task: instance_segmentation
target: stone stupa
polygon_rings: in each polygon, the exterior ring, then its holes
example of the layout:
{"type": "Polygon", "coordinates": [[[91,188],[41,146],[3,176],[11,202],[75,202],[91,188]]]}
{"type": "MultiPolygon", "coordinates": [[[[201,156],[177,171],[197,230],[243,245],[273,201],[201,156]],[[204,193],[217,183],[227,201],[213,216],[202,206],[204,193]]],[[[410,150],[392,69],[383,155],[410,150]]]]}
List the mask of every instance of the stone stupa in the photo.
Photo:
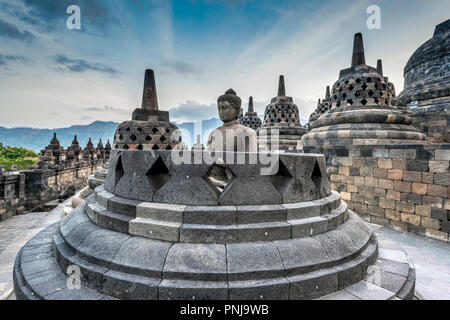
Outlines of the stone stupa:
{"type": "Polygon", "coordinates": [[[432,38],[419,47],[410,58],[404,69],[404,90],[399,95],[399,99],[408,106],[413,113],[413,125],[426,135],[428,140],[435,143],[450,143],[450,19],[437,25],[432,38]]]}
{"type": "Polygon", "coordinates": [[[326,104],[320,104],[309,124],[310,131],[302,137],[302,145],[307,146],[329,146],[364,144],[370,143],[377,144],[411,144],[424,143],[425,137],[412,126],[412,114],[395,96],[394,87],[383,74],[381,60],[377,61],[377,68],[366,65],[365,60],[363,41],[361,33],[355,34],[351,67],[340,71],[339,78],[333,86],[330,98],[326,98],[326,104]]]}
{"type": "Polygon", "coordinates": [[[257,129],[259,146],[260,151],[292,151],[297,150],[297,146],[306,130],[300,123],[299,113],[297,105],[293,103],[292,97],[286,96],[285,84],[283,75],[279,76],[278,93],[276,97],[272,98],[270,104],[266,107],[263,124],[257,129]],[[276,145],[272,144],[276,140],[276,145]]]}
{"type": "Polygon", "coordinates": [[[159,110],[154,71],[148,68],[145,72],[145,78],[144,82],[142,103],[141,108],[135,109],[132,115],[132,120],[122,122],[116,130],[114,141],[114,149],[145,150],[173,150],[175,146],[181,142],[181,135],[176,125],[169,122],[169,115],[168,111],[159,110]]]}
{"type": "Polygon", "coordinates": [[[254,130],[256,130],[261,126],[262,122],[260,118],[254,110],[253,105],[253,97],[249,96],[248,110],[244,116],[240,116],[239,119],[239,123],[250,128],[254,130]]]}

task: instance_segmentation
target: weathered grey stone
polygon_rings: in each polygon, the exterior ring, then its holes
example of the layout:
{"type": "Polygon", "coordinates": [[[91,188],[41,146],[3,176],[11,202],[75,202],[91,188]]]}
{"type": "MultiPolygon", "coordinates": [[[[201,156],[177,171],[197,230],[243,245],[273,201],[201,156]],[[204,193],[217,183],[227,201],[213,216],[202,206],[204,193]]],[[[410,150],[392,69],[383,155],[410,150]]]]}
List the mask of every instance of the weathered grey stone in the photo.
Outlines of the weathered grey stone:
{"type": "Polygon", "coordinates": [[[224,300],[229,298],[228,293],[228,285],[226,281],[201,281],[179,280],[170,280],[164,279],[159,286],[159,299],[164,300],[224,300]]]}
{"type": "Polygon", "coordinates": [[[261,205],[259,206],[254,205],[250,206],[236,206],[237,224],[247,224],[265,222],[270,222],[277,221],[286,222],[286,210],[283,206],[279,205],[261,205]]]}
{"type": "Polygon", "coordinates": [[[270,242],[260,242],[256,243],[244,243],[228,244],[226,245],[227,257],[227,266],[228,278],[230,281],[243,280],[249,279],[254,280],[258,279],[280,277],[284,275],[284,269],[279,252],[274,244],[270,242]]]}
{"type": "Polygon", "coordinates": [[[118,271],[131,272],[146,276],[161,277],[166,256],[169,249],[172,244],[169,242],[143,238],[139,237],[132,237],[123,243],[111,263],[111,267],[118,271]]]}
{"type": "Polygon", "coordinates": [[[289,277],[288,278],[290,285],[290,299],[313,299],[328,294],[332,292],[337,291],[338,287],[338,276],[334,269],[326,269],[324,270],[312,272],[308,274],[289,277]]]}
{"type": "Polygon", "coordinates": [[[156,220],[168,221],[181,223],[183,220],[183,213],[186,207],[185,205],[162,204],[158,203],[147,202],[143,202],[138,204],[136,208],[136,213],[137,217],[146,218],[156,220]]]}
{"type": "Polygon", "coordinates": [[[238,242],[238,228],[235,226],[219,226],[209,225],[187,224],[183,224],[180,229],[180,242],[190,242],[194,243],[198,242],[207,243],[221,243],[238,242]]]}
{"type": "Polygon", "coordinates": [[[179,242],[179,232],[181,225],[180,223],[163,221],[141,218],[137,218],[129,221],[129,234],[136,235],[154,239],[162,240],[166,241],[179,242]]]}
{"type": "Polygon", "coordinates": [[[315,269],[326,266],[329,262],[329,257],[320,242],[312,238],[301,238],[295,239],[272,241],[277,247],[281,257],[282,262],[288,275],[295,275],[299,273],[303,273],[315,270],[315,269]],[[302,251],[297,249],[302,248],[302,251]]]}
{"type": "Polygon", "coordinates": [[[91,262],[106,266],[110,263],[123,243],[130,238],[130,236],[122,233],[101,229],[89,234],[83,242],[76,249],[78,254],[82,257],[91,262]]]}
{"type": "Polygon", "coordinates": [[[122,273],[110,270],[104,274],[104,278],[103,293],[125,300],[156,300],[158,296],[158,286],[160,282],[160,279],[156,279],[122,273]]]}
{"type": "Polygon", "coordinates": [[[287,239],[291,238],[291,225],[286,222],[273,222],[269,223],[245,224],[240,224],[237,226],[238,230],[238,239],[240,242],[261,241],[269,241],[283,239],[287,239]]]}
{"type": "Polygon", "coordinates": [[[186,280],[206,280],[225,281],[227,277],[226,272],[226,257],[225,246],[220,244],[205,244],[175,243],[169,250],[163,270],[163,279],[172,279],[176,278],[186,280]]]}
{"type": "Polygon", "coordinates": [[[234,300],[289,300],[289,282],[284,278],[278,278],[276,279],[253,280],[243,281],[229,281],[229,299],[234,300]]]}
{"type": "Polygon", "coordinates": [[[234,206],[187,206],[185,210],[183,219],[184,223],[191,224],[220,225],[236,225],[236,207],[234,206]]]}
{"type": "Polygon", "coordinates": [[[350,293],[363,300],[385,300],[393,298],[395,295],[394,293],[380,287],[374,285],[365,281],[360,281],[349,287],[344,290],[350,293]]]}

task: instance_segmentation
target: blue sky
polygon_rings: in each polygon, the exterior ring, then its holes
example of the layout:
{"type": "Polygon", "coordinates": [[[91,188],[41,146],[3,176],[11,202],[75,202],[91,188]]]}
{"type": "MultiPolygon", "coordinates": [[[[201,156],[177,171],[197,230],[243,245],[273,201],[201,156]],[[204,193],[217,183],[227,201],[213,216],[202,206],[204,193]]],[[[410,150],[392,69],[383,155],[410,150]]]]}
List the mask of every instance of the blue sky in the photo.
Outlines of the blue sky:
{"type": "Polygon", "coordinates": [[[180,122],[212,118],[217,115],[216,98],[230,87],[236,90],[246,106],[250,94],[254,97],[256,111],[263,113],[268,101],[276,94],[278,75],[285,74],[287,94],[293,96],[303,118],[308,118],[319,98],[324,96],[326,85],[332,85],[337,79],[339,70],[349,66],[354,33],[363,32],[367,63],[374,66],[378,57],[383,59],[384,72],[394,84],[398,94],[403,88],[403,68],[414,50],[432,36],[435,25],[449,18],[450,1],[401,0],[387,1],[366,0],[306,1],[172,0],[0,0],[0,126],[60,127],[75,124],[86,124],[96,120],[121,121],[131,118],[131,113],[141,102],[144,70],[149,67],[155,70],[160,108],[170,111],[171,119],[180,122]],[[381,30],[369,30],[366,25],[368,5],[377,4],[381,9],[381,30]],[[73,3],[81,8],[81,30],[68,30],[66,8],[73,3]]]}

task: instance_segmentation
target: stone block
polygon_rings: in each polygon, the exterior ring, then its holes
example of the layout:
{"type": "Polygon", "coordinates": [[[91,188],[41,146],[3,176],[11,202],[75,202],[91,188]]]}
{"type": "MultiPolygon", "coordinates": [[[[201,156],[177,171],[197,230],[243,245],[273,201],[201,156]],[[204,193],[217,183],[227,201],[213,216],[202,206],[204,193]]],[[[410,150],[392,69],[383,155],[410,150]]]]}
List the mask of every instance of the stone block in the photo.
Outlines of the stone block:
{"type": "Polygon", "coordinates": [[[443,160],[450,161],[450,149],[443,149],[439,150],[436,150],[435,153],[435,159],[438,160],[443,160]]]}
{"type": "Polygon", "coordinates": [[[396,210],[398,210],[402,212],[410,213],[414,213],[414,205],[406,203],[404,203],[400,201],[396,201],[396,210]]]}
{"type": "Polygon", "coordinates": [[[430,172],[422,172],[422,183],[433,184],[434,173],[430,172]]]}
{"type": "Polygon", "coordinates": [[[347,177],[350,173],[350,167],[341,166],[340,168],[339,166],[339,174],[343,175],[347,175],[347,177]]]}
{"type": "Polygon", "coordinates": [[[405,150],[401,149],[390,149],[389,152],[389,158],[394,158],[403,159],[405,156],[405,150]]]}
{"type": "Polygon", "coordinates": [[[373,206],[369,205],[367,207],[367,212],[370,216],[371,215],[377,216],[384,217],[385,213],[385,209],[381,208],[377,206],[373,206]]]}
{"type": "Polygon", "coordinates": [[[387,209],[385,212],[385,216],[387,219],[396,220],[400,220],[400,212],[395,210],[387,209]]]}
{"type": "Polygon", "coordinates": [[[366,176],[365,179],[365,185],[371,187],[378,187],[378,179],[371,177],[366,176]]]}
{"type": "Polygon", "coordinates": [[[442,173],[449,172],[449,161],[435,161],[431,160],[433,161],[429,161],[429,166],[430,172],[437,172],[442,173]]]}
{"type": "Polygon", "coordinates": [[[388,158],[378,158],[378,168],[392,169],[392,160],[388,158]]]}
{"type": "Polygon", "coordinates": [[[236,225],[236,207],[234,206],[187,206],[183,213],[183,219],[184,223],[193,224],[200,224],[225,225],[236,225]]]}
{"type": "Polygon", "coordinates": [[[404,181],[415,182],[420,182],[422,179],[422,172],[414,171],[404,171],[403,175],[403,179],[404,181]]]}
{"type": "Polygon", "coordinates": [[[388,179],[379,179],[379,188],[387,189],[388,190],[392,190],[394,187],[393,181],[388,179]]]}
{"type": "Polygon", "coordinates": [[[426,184],[414,182],[413,184],[412,182],[412,192],[416,194],[423,195],[425,195],[427,192],[427,187],[428,185],[426,184]]]}
{"type": "Polygon", "coordinates": [[[447,186],[447,187],[450,186],[450,172],[441,172],[439,173],[435,173],[434,178],[434,183],[438,185],[447,186]]]}
{"type": "Polygon", "coordinates": [[[400,192],[392,190],[388,190],[386,196],[387,199],[400,200],[401,194],[400,192]]]}
{"type": "Polygon", "coordinates": [[[283,278],[279,278],[275,280],[269,279],[260,280],[238,281],[229,281],[229,299],[234,300],[289,300],[289,282],[283,278]]]}
{"type": "Polygon", "coordinates": [[[406,170],[406,160],[402,159],[392,159],[392,169],[406,170]]]}
{"type": "Polygon", "coordinates": [[[256,243],[243,243],[227,244],[226,246],[228,279],[231,281],[252,279],[252,280],[268,278],[273,278],[282,276],[284,272],[284,268],[276,246],[270,242],[258,242],[256,243]]]}
{"type": "Polygon", "coordinates": [[[433,208],[442,208],[443,203],[443,199],[438,197],[427,196],[423,196],[423,203],[424,205],[428,205],[432,207],[433,208]]]}
{"type": "Polygon", "coordinates": [[[373,174],[374,168],[368,167],[360,167],[360,175],[362,176],[366,176],[373,177],[373,174]]]}
{"type": "Polygon", "coordinates": [[[160,279],[149,278],[136,275],[132,275],[109,270],[103,275],[104,279],[103,286],[103,292],[108,295],[116,297],[122,300],[147,300],[152,299],[156,300],[158,297],[158,286],[160,282],[160,279]]]}
{"type": "Polygon", "coordinates": [[[395,180],[402,180],[403,176],[403,170],[398,169],[394,169],[392,170],[388,170],[388,179],[395,180]]]}
{"type": "Polygon", "coordinates": [[[361,177],[355,176],[354,179],[354,183],[356,186],[360,186],[364,185],[365,181],[365,179],[362,175],[361,177]]]}
{"type": "Polygon", "coordinates": [[[427,217],[422,217],[421,222],[421,226],[425,228],[430,229],[439,230],[440,228],[440,224],[439,220],[427,217]]]}
{"type": "Polygon", "coordinates": [[[379,201],[379,205],[381,208],[390,209],[396,209],[396,204],[395,200],[383,198],[380,198],[379,201]]]}
{"type": "Polygon", "coordinates": [[[183,275],[183,280],[203,280],[226,281],[227,279],[226,266],[226,254],[225,245],[220,244],[182,243],[175,243],[170,248],[165,261],[163,272],[163,277],[166,279],[183,275]]]}
{"type": "Polygon", "coordinates": [[[129,234],[155,239],[167,241],[171,241],[175,242],[179,241],[179,235],[180,231],[181,223],[155,220],[151,219],[141,218],[135,218],[129,222],[129,234]]]}
{"type": "Polygon", "coordinates": [[[416,205],[415,208],[415,213],[424,217],[431,217],[431,207],[427,205],[416,205]]]}
{"type": "Polygon", "coordinates": [[[434,239],[439,240],[446,242],[448,241],[449,237],[448,233],[431,229],[426,229],[426,236],[434,239]]]}
{"type": "Polygon", "coordinates": [[[418,160],[408,160],[406,163],[406,170],[411,171],[429,172],[429,163],[428,161],[418,160]]]}
{"type": "Polygon", "coordinates": [[[407,232],[408,230],[408,225],[406,223],[399,221],[391,220],[390,223],[390,227],[394,230],[401,232],[407,232]]]}
{"type": "Polygon", "coordinates": [[[433,185],[428,185],[428,195],[438,197],[447,198],[447,188],[443,186],[433,185]]]}
{"type": "Polygon", "coordinates": [[[411,192],[411,183],[409,182],[407,182],[395,180],[394,183],[394,189],[395,191],[404,192],[411,192]]]}
{"type": "Polygon", "coordinates": [[[182,205],[166,204],[147,202],[143,202],[138,204],[136,208],[136,216],[141,218],[145,218],[164,221],[179,222],[180,224],[183,220],[183,213],[186,206],[182,205]]]}
{"type": "Polygon", "coordinates": [[[402,212],[401,215],[401,221],[407,223],[412,224],[416,226],[420,226],[421,217],[417,215],[405,213],[402,212]]]}
{"type": "Polygon", "coordinates": [[[387,169],[381,168],[374,168],[374,178],[378,178],[385,179],[387,178],[387,169]]]}
{"type": "Polygon", "coordinates": [[[320,271],[309,274],[291,277],[287,278],[290,283],[290,299],[298,300],[301,299],[312,299],[317,298],[338,290],[338,275],[333,269],[331,270],[320,271]]]}
{"type": "Polygon", "coordinates": [[[364,166],[373,168],[377,167],[378,163],[378,159],[377,158],[369,157],[365,157],[364,160],[364,166]]]}
{"type": "Polygon", "coordinates": [[[431,217],[438,220],[445,221],[447,220],[447,210],[443,209],[436,208],[432,208],[431,211],[431,217]]]}
{"type": "Polygon", "coordinates": [[[237,206],[236,209],[237,224],[245,224],[265,222],[280,221],[286,221],[287,217],[287,213],[286,208],[281,205],[253,205],[249,206],[237,206]]]}

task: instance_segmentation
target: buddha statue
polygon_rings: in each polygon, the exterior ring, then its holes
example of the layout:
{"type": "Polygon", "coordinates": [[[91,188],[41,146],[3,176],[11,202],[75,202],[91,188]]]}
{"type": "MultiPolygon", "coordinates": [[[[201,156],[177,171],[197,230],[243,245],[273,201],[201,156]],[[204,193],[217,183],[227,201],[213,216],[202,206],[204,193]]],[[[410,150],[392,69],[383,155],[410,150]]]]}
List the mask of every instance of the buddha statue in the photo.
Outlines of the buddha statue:
{"type": "Polygon", "coordinates": [[[238,120],[241,108],[241,100],[233,89],[229,89],[221,96],[217,99],[219,116],[223,124],[223,125],[215,129],[209,136],[207,146],[207,150],[216,151],[241,152],[258,152],[256,131],[243,125],[239,124],[238,120]]]}

